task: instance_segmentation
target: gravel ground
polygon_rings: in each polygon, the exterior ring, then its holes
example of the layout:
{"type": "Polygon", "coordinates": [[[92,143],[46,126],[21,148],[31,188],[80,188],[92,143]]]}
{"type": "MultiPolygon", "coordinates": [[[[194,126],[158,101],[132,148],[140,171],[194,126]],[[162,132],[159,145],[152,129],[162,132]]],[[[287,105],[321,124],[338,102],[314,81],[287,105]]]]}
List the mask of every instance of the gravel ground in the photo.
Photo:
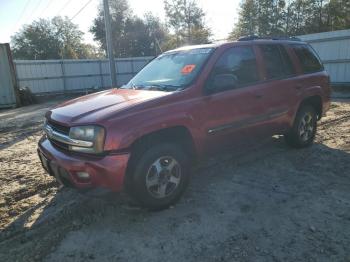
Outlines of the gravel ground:
{"type": "Polygon", "coordinates": [[[194,170],[190,187],[177,205],[161,212],[151,212],[132,206],[126,196],[96,190],[83,194],[68,188],[58,189],[56,182],[43,172],[36,153],[36,144],[40,136],[44,112],[56,103],[48,103],[0,112],[0,261],[195,261],[350,261],[350,103],[345,101],[332,103],[331,110],[320,124],[316,142],[312,147],[300,150],[290,149],[284,143],[282,137],[274,137],[255,148],[244,152],[223,154],[200,164],[194,170]]]}

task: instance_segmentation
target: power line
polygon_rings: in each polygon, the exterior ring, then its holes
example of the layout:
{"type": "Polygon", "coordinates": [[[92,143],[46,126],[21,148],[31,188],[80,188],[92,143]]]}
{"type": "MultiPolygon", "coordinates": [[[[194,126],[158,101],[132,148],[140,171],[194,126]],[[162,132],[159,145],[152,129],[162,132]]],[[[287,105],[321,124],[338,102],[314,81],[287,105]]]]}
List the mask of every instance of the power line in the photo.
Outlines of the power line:
{"type": "Polygon", "coordinates": [[[40,12],[39,17],[42,16],[42,15],[48,8],[53,2],[52,0],[48,0],[48,3],[42,11],[40,12]]]}
{"type": "Polygon", "coordinates": [[[26,9],[27,9],[28,5],[29,4],[31,0],[27,0],[27,1],[21,13],[19,18],[15,24],[12,29],[13,32],[14,30],[17,26],[21,20],[24,14],[26,9]]]}
{"type": "Polygon", "coordinates": [[[58,12],[57,15],[59,15],[67,6],[70,2],[70,0],[68,0],[58,12]]]}
{"type": "Polygon", "coordinates": [[[36,12],[35,11],[40,5],[42,1],[43,0],[39,0],[33,10],[32,13],[29,18],[28,18],[24,21],[26,22],[31,19],[32,19],[32,18],[36,12]]]}
{"type": "Polygon", "coordinates": [[[89,4],[93,1],[91,0],[89,0],[75,15],[70,18],[70,20],[72,20],[82,12],[87,6],[89,4]]]}

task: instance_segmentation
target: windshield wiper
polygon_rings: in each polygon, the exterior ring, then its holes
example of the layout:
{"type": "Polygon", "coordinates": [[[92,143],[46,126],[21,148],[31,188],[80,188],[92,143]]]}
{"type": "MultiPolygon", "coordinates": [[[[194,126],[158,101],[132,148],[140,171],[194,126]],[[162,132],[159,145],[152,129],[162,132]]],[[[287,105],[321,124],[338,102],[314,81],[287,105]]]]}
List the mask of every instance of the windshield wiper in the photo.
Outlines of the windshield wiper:
{"type": "MultiPolygon", "coordinates": [[[[135,84],[132,82],[130,82],[129,88],[135,90],[150,90],[169,91],[176,91],[183,88],[182,87],[182,86],[173,85],[165,84],[135,84]]],[[[123,86],[122,89],[126,89],[128,88],[127,86],[123,86]]]]}
{"type": "Polygon", "coordinates": [[[147,88],[149,87],[150,89],[155,88],[158,90],[163,91],[176,91],[182,87],[182,86],[166,84],[151,84],[150,86],[146,85],[146,89],[147,88]]]}

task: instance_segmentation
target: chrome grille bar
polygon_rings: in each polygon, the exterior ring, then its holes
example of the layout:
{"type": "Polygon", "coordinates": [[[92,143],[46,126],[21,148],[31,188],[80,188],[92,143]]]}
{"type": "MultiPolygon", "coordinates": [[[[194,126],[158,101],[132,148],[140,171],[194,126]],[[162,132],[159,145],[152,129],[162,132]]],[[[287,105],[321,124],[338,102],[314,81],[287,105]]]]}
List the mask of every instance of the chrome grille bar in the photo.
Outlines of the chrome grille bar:
{"type": "Polygon", "coordinates": [[[93,147],[93,142],[89,141],[85,141],[81,140],[73,139],[68,136],[58,132],[54,130],[53,129],[50,125],[46,124],[44,126],[44,130],[48,138],[51,139],[58,141],[62,143],[74,146],[83,147],[93,147]]]}

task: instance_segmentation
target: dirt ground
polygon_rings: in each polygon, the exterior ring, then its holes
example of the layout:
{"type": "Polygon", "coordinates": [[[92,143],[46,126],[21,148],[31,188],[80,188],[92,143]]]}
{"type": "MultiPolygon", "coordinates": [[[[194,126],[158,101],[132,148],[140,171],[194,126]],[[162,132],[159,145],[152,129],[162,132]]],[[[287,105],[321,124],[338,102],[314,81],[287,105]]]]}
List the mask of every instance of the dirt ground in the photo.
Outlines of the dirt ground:
{"type": "Polygon", "coordinates": [[[333,102],[330,113],[320,122],[316,143],[310,148],[298,150],[288,148],[281,137],[275,137],[256,148],[237,154],[223,154],[200,164],[194,171],[190,187],[177,205],[161,212],[150,212],[133,206],[125,196],[95,190],[84,194],[68,188],[58,189],[54,180],[43,172],[36,153],[36,144],[40,136],[44,112],[55,104],[54,102],[0,112],[0,261],[194,261],[350,261],[350,102],[340,102],[333,102]]]}

